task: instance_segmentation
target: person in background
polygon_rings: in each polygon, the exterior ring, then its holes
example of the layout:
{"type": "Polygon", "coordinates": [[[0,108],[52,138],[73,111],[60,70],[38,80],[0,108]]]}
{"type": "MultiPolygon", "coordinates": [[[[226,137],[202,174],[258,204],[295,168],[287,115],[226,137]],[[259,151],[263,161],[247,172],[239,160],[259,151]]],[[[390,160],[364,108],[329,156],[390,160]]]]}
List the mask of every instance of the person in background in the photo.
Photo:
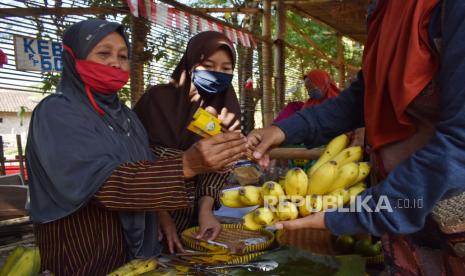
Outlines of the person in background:
{"type": "MultiPolygon", "coordinates": [[[[135,111],[148,133],[151,148],[157,157],[166,157],[179,154],[185,151],[202,138],[187,129],[188,124],[193,120],[193,115],[200,106],[219,118],[228,131],[240,131],[240,106],[231,83],[236,60],[235,50],[231,41],[222,33],[210,31],[197,34],[188,41],[187,48],[179,63],[172,74],[170,83],[153,86],[144,94],[134,107],[135,111]]],[[[221,230],[221,225],[212,212],[214,208],[220,208],[219,196],[229,174],[222,172],[213,172],[199,175],[187,184],[190,196],[194,199],[188,207],[182,210],[164,211],[159,212],[161,230],[171,253],[184,250],[178,237],[179,233],[188,227],[199,225],[200,229],[197,237],[204,239],[214,239],[221,230]]]]}
{"type": "Polygon", "coordinates": [[[338,96],[340,93],[340,91],[336,84],[329,74],[325,70],[315,69],[307,73],[304,77],[304,85],[308,94],[309,99],[304,103],[303,108],[311,107],[318,105],[322,103],[328,99],[338,96]]]}
{"type": "Polygon", "coordinates": [[[391,275],[465,275],[465,258],[454,254],[448,244],[460,239],[460,233],[447,236],[440,232],[438,226],[429,216],[439,201],[465,193],[465,83],[462,76],[465,71],[465,2],[460,0],[432,0],[398,1],[378,0],[371,3],[369,10],[367,41],[364,50],[363,67],[356,81],[338,96],[316,107],[304,109],[288,119],[277,123],[273,126],[250,133],[248,138],[251,145],[258,147],[253,156],[266,165],[264,154],[271,147],[283,144],[305,143],[309,147],[325,143],[335,136],[366,125],[367,138],[380,182],[359,195],[368,208],[359,208],[357,212],[346,212],[338,210],[330,212],[319,212],[297,220],[277,223],[277,227],[286,229],[313,228],[329,229],[334,235],[368,233],[382,237],[388,271],[391,275]],[[381,200],[387,200],[391,208],[376,209],[381,200]],[[407,208],[401,205],[406,200],[410,204],[407,208]]]}
{"type": "Polygon", "coordinates": [[[278,115],[273,121],[275,123],[283,120],[291,116],[296,112],[304,108],[320,104],[326,100],[333,97],[337,96],[340,92],[335,82],[331,78],[329,74],[325,70],[315,69],[309,72],[303,77],[304,85],[306,91],[308,96],[308,100],[305,103],[301,101],[296,101],[290,102],[282,109],[278,115]]]}
{"type": "Polygon", "coordinates": [[[147,133],[135,114],[118,99],[117,92],[127,83],[129,76],[129,43],[124,34],[122,25],[98,19],[92,19],[75,23],[66,30],[63,37],[63,70],[57,93],[44,98],[34,110],[29,130],[26,151],[30,193],[30,215],[34,225],[36,243],[40,250],[41,260],[41,271],[48,270],[55,275],[106,275],[130,259],[150,257],[159,254],[161,249],[157,236],[158,222],[156,211],[174,210],[188,207],[190,203],[188,183],[197,175],[229,167],[246,152],[245,139],[240,133],[227,133],[197,142],[180,154],[169,157],[155,158],[149,147],[147,133]]]}

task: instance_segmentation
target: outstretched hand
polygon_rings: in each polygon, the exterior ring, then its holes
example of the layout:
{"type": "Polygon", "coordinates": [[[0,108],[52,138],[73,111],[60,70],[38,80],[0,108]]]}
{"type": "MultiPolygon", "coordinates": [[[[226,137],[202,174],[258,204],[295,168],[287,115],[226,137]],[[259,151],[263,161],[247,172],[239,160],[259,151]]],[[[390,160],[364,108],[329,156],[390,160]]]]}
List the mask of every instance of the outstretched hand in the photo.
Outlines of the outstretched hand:
{"type": "Polygon", "coordinates": [[[192,177],[199,174],[223,170],[232,166],[238,160],[246,154],[247,150],[247,139],[239,132],[228,132],[219,134],[210,138],[203,139],[197,142],[184,152],[183,157],[183,162],[184,176],[187,178],[192,177]]]}
{"type": "Polygon", "coordinates": [[[318,213],[311,214],[305,217],[293,220],[287,221],[279,221],[275,223],[275,227],[278,229],[294,230],[301,229],[327,229],[325,223],[325,221],[324,212],[316,212],[318,213]]]}
{"type": "Polygon", "coordinates": [[[284,132],[279,128],[275,126],[271,126],[266,128],[254,130],[247,135],[247,147],[253,151],[252,156],[262,167],[268,167],[269,163],[269,158],[267,153],[270,149],[279,145],[284,142],[285,138],[284,132]]]}

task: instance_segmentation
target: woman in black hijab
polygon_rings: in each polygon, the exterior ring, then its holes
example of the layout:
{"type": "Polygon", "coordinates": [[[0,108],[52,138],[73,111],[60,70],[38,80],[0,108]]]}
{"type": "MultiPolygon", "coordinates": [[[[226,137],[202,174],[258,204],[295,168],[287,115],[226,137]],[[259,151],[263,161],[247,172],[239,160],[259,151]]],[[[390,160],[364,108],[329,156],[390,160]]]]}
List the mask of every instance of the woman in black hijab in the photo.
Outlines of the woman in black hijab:
{"type": "MultiPolygon", "coordinates": [[[[172,79],[170,83],[153,86],[144,94],[136,105],[134,109],[147,131],[149,136],[150,145],[157,156],[170,156],[184,151],[200,140],[199,136],[186,129],[196,110],[201,107],[218,116],[229,130],[239,130],[240,107],[235,93],[231,83],[236,59],[234,46],[224,34],[213,31],[208,31],[197,34],[190,39],[186,51],[172,74],[172,79]]],[[[183,249],[176,232],[181,233],[185,228],[198,224],[200,228],[197,238],[214,239],[221,230],[221,225],[213,214],[214,205],[219,206],[219,196],[229,174],[221,173],[200,174],[189,184],[191,195],[196,198],[190,208],[168,212],[160,212],[160,225],[172,254],[175,248],[179,251],[183,249]]]]}
{"type": "Polygon", "coordinates": [[[48,269],[55,275],[105,275],[129,259],[158,255],[160,251],[157,235],[157,217],[155,211],[174,210],[187,207],[189,203],[186,181],[196,175],[228,166],[245,152],[244,137],[234,133],[222,134],[207,141],[200,142],[180,155],[155,160],[149,148],[147,135],[136,115],[119,101],[116,93],[128,80],[129,61],[128,52],[129,45],[120,24],[94,19],[73,24],[65,33],[63,39],[63,61],[64,67],[57,93],[44,99],[34,111],[30,127],[27,146],[28,172],[30,178],[31,216],[35,226],[36,240],[41,252],[42,269],[48,269]]]}

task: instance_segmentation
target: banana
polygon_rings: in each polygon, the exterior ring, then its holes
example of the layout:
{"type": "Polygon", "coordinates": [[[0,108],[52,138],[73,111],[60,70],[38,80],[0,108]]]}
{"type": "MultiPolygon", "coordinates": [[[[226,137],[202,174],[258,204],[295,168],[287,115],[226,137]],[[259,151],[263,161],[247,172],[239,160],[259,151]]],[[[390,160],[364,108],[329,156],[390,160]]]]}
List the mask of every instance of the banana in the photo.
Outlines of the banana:
{"type": "Polygon", "coordinates": [[[133,272],[133,267],[131,263],[132,262],[129,262],[120,267],[108,274],[106,275],[109,276],[122,276],[135,275],[133,272]]]}
{"type": "Polygon", "coordinates": [[[338,154],[331,159],[333,161],[337,162],[339,167],[345,166],[344,165],[354,161],[360,161],[363,156],[363,150],[360,146],[356,146],[354,147],[350,147],[343,150],[338,154]]]}
{"type": "Polygon", "coordinates": [[[16,263],[17,261],[25,251],[26,250],[25,248],[21,246],[18,246],[14,248],[14,249],[8,256],[3,265],[0,271],[0,276],[4,276],[8,275],[9,272],[16,263]]]}
{"type": "Polygon", "coordinates": [[[334,161],[329,161],[316,170],[315,173],[310,176],[308,183],[307,195],[314,195],[312,194],[321,195],[325,194],[328,192],[336,178],[338,170],[338,164],[334,161]]]}
{"type": "Polygon", "coordinates": [[[255,216],[254,218],[255,222],[261,225],[271,225],[274,219],[274,215],[272,211],[268,208],[266,207],[262,207],[255,210],[255,216]]]}
{"type": "Polygon", "coordinates": [[[258,224],[255,220],[255,212],[253,211],[248,213],[243,217],[242,222],[243,225],[246,229],[254,231],[258,230],[262,228],[262,225],[258,224]]]}
{"type": "Polygon", "coordinates": [[[281,185],[273,181],[268,181],[263,184],[262,189],[262,194],[265,201],[268,205],[277,205],[281,197],[285,196],[284,190],[283,189],[281,185]]]}
{"type": "Polygon", "coordinates": [[[242,203],[243,204],[249,206],[259,205],[263,205],[263,198],[261,194],[261,187],[259,187],[248,185],[249,186],[244,186],[239,189],[239,199],[242,203]]]}
{"type": "Polygon", "coordinates": [[[148,259],[135,259],[118,268],[114,271],[108,274],[107,276],[136,276],[155,270],[157,266],[157,262],[155,258],[150,258],[148,259]]]}
{"type": "Polygon", "coordinates": [[[347,189],[349,196],[350,200],[352,200],[352,198],[356,196],[362,192],[366,189],[366,185],[362,182],[359,183],[347,189]]]}
{"type": "Polygon", "coordinates": [[[135,262],[133,264],[134,270],[132,271],[136,274],[134,275],[140,275],[147,272],[155,270],[157,266],[157,260],[154,258],[148,258],[150,259],[145,259],[139,260],[139,259],[131,261],[131,262],[135,262]]]}
{"type": "Polygon", "coordinates": [[[300,216],[303,217],[310,215],[313,211],[314,210],[313,207],[315,203],[316,199],[317,196],[316,195],[310,196],[308,196],[303,199],[303,202],[300,202],[299,208],[298,206],[300,216]]]}
{"type": "Polygon", "coordinates": [[[336,197],[337,202],[337,206],[341,206],[345,204],[350,201],[350,196],[348,190],[347,190],[343,188],[339,188],[330,193],[329,195],[336,197]]]}
{"type": "Polygon", "coordinates": [[[342,204],[342,197],[338,196],[340,195],[330,194],[326,194],[328,195],[323,196],[323,210],[335,208],[342,204]]]}
{"type": "Polygon", "coordinates": [[[5,275],[12,276],[30,276],[39,274],[40,270],[40,255],[38,247],[31,248],[25,249],[24,253],[23,253],[12,267],[8,274],[5,275]]]}
{"type": "Polygon", "coordinates": [[[313,174],[318,168],[335,156],[340,152],[348,145],[349,141],[348,136],[344,134],[342,134],[332,139],[325,148],[324,151],[317,161],[310,169],[308,172],[309,176],[313,174]]]}
{"type": "Polygon", "coordinates": [[[350,163],[344,165],[338,169],[338,174],[335,180],[332,184],[330,190],[333,191],[341,188],[345,188],[351,186],[356,183],[357,182],[355,182],[359,174],[359,168],[358,164],[354,162],[350,162],[350,163]]]}
{"type": "Polygon", "coordinates": [[[354,182],[354,183],[358,183],[363,181],[369,175],[371,168],[368,162],[360,162],[359,165],[359,174],[357,178],[354,182]]]}
{"type": "Polygon", "coordinates": [[[221,203],[225,206],[227,207],[234,208],[240,208],[247,207],[247,205],[243,204],[239,198],[239,190],[225,190],[227,191],[222,191],[220,198],[221,203]]]}
{"type": "Polygon", "coordinates": [[[284,190],[287,196],[305,196],[308,188],[308,178],[305,172],[300,168],[293,168],[287,172],[285,179],[284,190]]]}
{"type": "Polygon", "coordinates": [[[297,218],[299,214],[299,212],[295,204],[291,203],[292,202],[282,201],[284,202],[280,202],[277,206],[277,212],[276,214],[278,219],[282,221],[287,220],[292,220],[297,218]]]}

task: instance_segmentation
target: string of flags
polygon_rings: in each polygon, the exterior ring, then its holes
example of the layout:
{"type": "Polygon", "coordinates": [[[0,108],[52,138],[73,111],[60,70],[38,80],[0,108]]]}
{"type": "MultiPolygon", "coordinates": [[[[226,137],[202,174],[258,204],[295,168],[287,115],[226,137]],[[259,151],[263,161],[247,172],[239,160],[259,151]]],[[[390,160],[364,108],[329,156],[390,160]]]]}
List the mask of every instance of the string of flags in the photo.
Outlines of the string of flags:
{"type": "Polygon", "coordinates": [[[216,22],[194,15],[160,3],[156,3],[151,0],[126,0],[130,9],[131,14],[136,17],[140,16],[146,18],[154,23],[165,27],[178,29],[184,31],[188,31],[195,34],[195,33],[205,31],[216,31],[224,33],[233,43],[241,45],[245,47],[251,47],[255,48],[256,44],[252,35],[216,22]]]}

